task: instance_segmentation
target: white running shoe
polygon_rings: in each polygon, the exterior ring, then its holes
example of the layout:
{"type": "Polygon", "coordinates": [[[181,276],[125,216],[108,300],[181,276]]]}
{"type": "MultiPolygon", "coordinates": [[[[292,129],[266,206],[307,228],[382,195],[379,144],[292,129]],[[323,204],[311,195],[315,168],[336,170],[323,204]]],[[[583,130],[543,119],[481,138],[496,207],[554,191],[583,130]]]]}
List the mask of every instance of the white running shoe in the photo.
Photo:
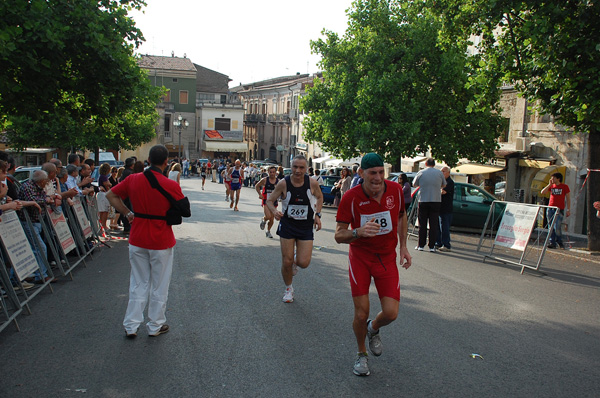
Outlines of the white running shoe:
{"type": "Polygon", "coordinates": [[[419,251],[423,251],[425,249],[422,247],[417,246],[416,245],[415,250],[419,251]]]}
{"type": "Polygon", "coordinates": [[[291,288],[286,288],[285,293],[283,297],[283,302],[286,303],[292,303],[294,299],[293,295],[294,289],[293,291],[293,287],[289,287],[291,288]]]}
{"type": "Polygon", "coordinates": [[[269,232],[271,231],[267,231],[266,233],[266,237],[269,238],[271,238],[272,240],[273,237],[271,233],[269,232]]]}
{"type": "Polygon", "coordinates": [[[368,355],[365,351],[365,353],[358,353],[353,369],[353,373],[358,376],[368,376],[370,375],[370,371],[368,367],[368,355]]]}

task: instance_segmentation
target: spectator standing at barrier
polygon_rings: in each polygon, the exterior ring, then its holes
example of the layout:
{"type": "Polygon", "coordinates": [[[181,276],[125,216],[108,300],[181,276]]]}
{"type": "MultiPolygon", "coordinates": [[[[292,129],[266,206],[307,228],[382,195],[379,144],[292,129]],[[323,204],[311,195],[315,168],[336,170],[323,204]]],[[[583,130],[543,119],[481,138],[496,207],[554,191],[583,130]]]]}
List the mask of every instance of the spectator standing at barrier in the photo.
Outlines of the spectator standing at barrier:
{"type": "Polygon", "coordinates": [[[18,196],[18,184],[16,180],[13,175],[16,168],[16,166],[14,158],[4,151],[0,151],[0,159],[6,162],[7,164],[5,172],[6,177],[0,181],[4,181],[8,188],[7,195],[10,199],[15,200],[18,196]]]}
{"type": "Polygon", "coordinates": [[[189,173],[190,163],[188,159],[186,158],[184,158],[183,165],[183,176],[184,178],[188,178],[189,177],[189,173]]]}
{"type": "Polygon", "coordinates": [[[81,168],[79,172],[80,178],[81,181],[79,185],[81,188],[84,195],[88,195],[92,196],[96,190],[94,188],[92,184],[93,180],[91,176],[92,170],[90,165],[86,163],[82,163],[81,168]]]}
{"type": "Polygon", "coordinates": [[[146,167],[144,163],[140,161],[136,161],[133,166],[133,173],[142,173],[146,167]]]}
{"type": "Polygon", "coordinates": [[[398,182],[402,187],[404,199],[405,206],[405,210],[408,211],[408,207],[409,208],[412,201],[412,186],[408,179],[407,175],[405,173],[401,173],[398,178],[398,182]]]}
{"type": "Polygon", "coordinates": [[[102,227],[104,231],[108,230],[107,219],[108,221],[109,209],[110,205],[106,197],[106,193],[110,190],[112,186],[109,180],[110,177],[111,167],[108,163],[103,163],[99,169],[99,175],[98,182],[99,190],[96,197],[99,215],[99,220],[102,227]]]}
{"type": "Polygon", "coordinates": [[[359,166],[360,165],[355,164],[354,166],[353,164],[352,170],[353,174],[350,188],[353,188],[358,185],[362,183],[362,179],[358,172],[359,166]]]}
{"type": "MultiPolygon", "coordinates": [[[[130,157],[125,159],[124,169],[120,178],[119,182],[125,181],[124,180],[133,173],[133,166],[136,160],[136,157],[130,157]]],[[[123,225],[123,233],[128,234],[130,231],[131,227],[127,218],[125,215],[120,213],[120,220],[123,225]]],[[[125,199],[124,202],[127,207],[131,209],[131,204],[128,199],[125,199]]]]}
{"type": "Polygon", "coordinates": [[[19,217],[24,230],[30,241],[36,259],[40,267],[41,271],[36,271],[34,275],[35,283],[42,283],[47,281],[51,278],[47,275],[47,270],[44,259],[47,259],[47,248],[42,238],[42,224],[41,213],[49,202],[50,198],[48,198],[44,189],[46,185],[49,181],[47,172],[43,170],[36,170],[30,179],[24,182],[21,186],[19,191],[18,198],[26,209],[19,212],[19,217]],[[22,211],[27,211],[33,228],[33,230],[30,229],[25,217],[22,211]],[[38,240],[39,246],[35,243],[34,239],[38,240]]]}
{"type": "Polygon", "coordinates": [[[419,229],[419,234],[418,245],[415,249],[422,252],[427,241],[428,224],[429,222],[429,252],[436,252],[435,244],[439,231],[439,212],[441,204],[441,189],[445,187],[446,183],[443,173],[439,170],[435,169],[435,160],[429,157],[425,162],[426,168],[418,172],[413,181],[414,187],[420,187],[419,196],[419,209],[418,213],[419,229]]]}
{"type": "MultiPolygon", "coordinates": [[[[114,207],[110,206],[109,213],[110,223],[109,228],[112,230],[118,230],[118,221],[120,216],[119,213],[114,210],[114,207]]],[[[119,168],[112,166],[111,169],[111,174],[109,178],[109,183],[111,184],[111,188],[118,184],[119,174],[119,168]]],[[[124,168],[120,168],[120,169],[124,170],[124,168]]]]}
{"type": "Polygon", "coordinates": [[[7,178],[8,162],[0,159],[0,220],[3,211],[12,210],[21,210],[22,206],[21,202],[17,198],[15,195],[14,201],[8,194],[9,188],[4,182],[7,178]]]}
{"type": "MultiPolygon", "coordinates": [[[[148,179],[144,173],[131,175],[107,193],[107,198],[117,211],[127,217],[132,226],[129,241],[129,256],[131,267],[129,301],[123,324],[127,338],[136,338],[138,329],[144,319],[143,313],[148,303],[148,318],[147,329],[150,336],[158,336],[169,331],[165,314],[173,263],[174,247],[176,243],[172,228],[165,220],[145,218],[140,215],[155,215],[164,216],[172,205],[157,189],[152,188],[148,179]],[[138,217],[122,201],[128,197],[138,217]]],[[[159,185],[177,201],[184,198],[180,186],[174,181],[164,177],[163,173],[168,164],[168,149],[162,145],[156,145],[151,148],[149,153],[150,171],[156,179],[159,185]]]]}
{"type": "Polygon", "coordinates": [[[444,166],[441,170],[445,178],[446,186],[441,191],[441,201],[439,217],[440,232],[436,242],[436,248],[441,251],[451,251],[451,247],[450,228],[452,223],[453,211],[454,182],[450,175],[450,167],[444,166]]]}
{"type": "Polygon", "coordinates": [[[547,248],[556,248],[558,246],[564,249],[564,245],[562,241],[562,219],[566,214],[566,217],[570,216],[570,190],[567,184],[562,183],[563,177],[561,173],[554,173],[551,177],[548,185],[541,190],[541,194],[544,195],[550,192],[550,197],[549,206],[557,207],[559,210],[548,208],[547,211],[547,217],[549,221],[555,216],[555,220],[553,230],[551,231],[550,242],[547,248]]]}
{"type": "Polygon", "coordinates": [[[383,159],[377,153],[368,153],[362,158],[360,172],[364,181],[361,185],[351,189],[343,196],[337,213],[335,237],[336,243],[349,243],[349,276],[354,307],[353,329],[357,342],[358,350],[353,372],[357,376],[370,376],[365,340],[368,339],[369,349],[374,356],[382,355],[382,346],[380,334],[381,328],[391,323],[397,318],[400,298],[400,286],[398,264],[408,270],[412,260],[407,247],[407,219],[403,201],[402,187],[398,183],[384,180],[385,175],[383,159]],[[370,306],[369,295],[371,280],[374,279],[381,305],[381,310],[373,320],[369,319],[370,306]],[[399,260],[396,252],[399,248],[399,260]]]}
{"type": "Polygon", "coordinates": [[[68,189],[70,190],[75,189],[79,195],[87,195],[93,192],[93,188],[89,187],[90,188],[80,188],[77,182],[79,176],[79,172],[81,168],[76,166],[73,164],[69,164],[66,168],[67,172],[69,176],[66,183],[68,189]]]}
{"type": "Polygon", "coordinates": [[[181,166],[177,162],[173,163],[168,175],[168,178],[180,184],[181,172],[181,166]]]}

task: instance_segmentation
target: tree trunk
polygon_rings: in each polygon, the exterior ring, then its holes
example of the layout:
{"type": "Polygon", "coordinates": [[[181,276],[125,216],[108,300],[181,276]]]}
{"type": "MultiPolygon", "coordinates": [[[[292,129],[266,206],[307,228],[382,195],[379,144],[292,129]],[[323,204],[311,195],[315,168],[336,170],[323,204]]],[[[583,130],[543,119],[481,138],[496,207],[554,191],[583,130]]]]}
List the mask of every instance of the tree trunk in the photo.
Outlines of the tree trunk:
{"type": "MultiPolygon", "coordinates": [[[[586,185],[587,187],[587,198],[586,203],[587,207],[588,239],[588,250],[593,251],[600,251],[600,219],[595,216],[597,212],[593,206],[593,202],[600,201],[600,171],[593,171],[589,173],[586,185]]],[[[589,134],[588,157],[588,170],[600,170],[600,131],[593,129],[589,134]]]]}

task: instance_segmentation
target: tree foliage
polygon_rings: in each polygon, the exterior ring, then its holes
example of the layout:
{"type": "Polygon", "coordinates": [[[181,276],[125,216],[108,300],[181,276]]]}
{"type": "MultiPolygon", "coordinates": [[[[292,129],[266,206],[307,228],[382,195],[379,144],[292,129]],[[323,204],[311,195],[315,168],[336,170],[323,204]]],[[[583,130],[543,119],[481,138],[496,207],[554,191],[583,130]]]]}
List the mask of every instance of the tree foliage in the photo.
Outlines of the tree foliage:
{"type": "Polygon", "coordinates": [[[98,146],[132,148],[153,138],[155,124],[158,118],[155,108],[162,90],[152,87],[145,73],[139,68],[132,52],[145,39],[127,14],[132,8],[139,9],[146,4],[143,0],[4,0],[0,5],[0,127],[7,128],[10,145],[16,148],[35,145],[72,146],[91,149],[98,146]]]}
{"type": "Polygon", "coordinates": [[[537,103],[541,112],[550,114],[559,119],[561,124],[574,128],[578,132],[595,132],[600,122],[600,26],[600,2],[587,0],[552,0],[548,1],[530,0],[526,1],[508,0],[437,0],[435,9],[442,14],[447,26],[453,29],[461,29],[463,33],[480,35],[483,39],[479,47],[484,61],[498,67],[503,75],[503,80],[512,84],[528,99],[537,103]]]}
{"type": "MultiPolygon", "coordinates": [[[[600,169],[600,70],[600,2],[591,0],[493,0],[436,0],[431,3],[444,21],[445,30],[466,35],[473,34],[481,36],[483,40],[479,46],[483,65],[496,67],[503,76],[503,80],[512,84],[542,113],[554,116],[557,123],[570,127],[577,133],[589,133],[588,158],[588,168],[594,170],[600,169]]],[[[595,211],[592,206],[600,190],[600,173],[592,171],[587,182],[588,230],[588,249],[600,251],[600,222],[594,217],[595,211]]]]}
{"type": "Polygon", "coordinates": [[[322,56],[323,80],[317,80],[302,101],[302,108],[310,113],[305,121],[305,138],[320,142],[324,149],[345,158],[349,158],[368,151],[376,151],[384,155],[389,162],[395,163],[403,156],[412,156],[430,149],[436,158],[452,165],[465,156],[475,161],[492,157],[501,123],[498,113],[499,85],[488,84],[499,77],[492,69],[481,68],[479,56],[466,57],[467,40],[456,37],[451,40],[440,35],[442,27],[441,21],[424,3],[405,1],[357,0],[348,12],[349,22],[344,36],[340,37],[334,32],[324,31],[325,38],[311,42],[313,51],[322,56]]]}

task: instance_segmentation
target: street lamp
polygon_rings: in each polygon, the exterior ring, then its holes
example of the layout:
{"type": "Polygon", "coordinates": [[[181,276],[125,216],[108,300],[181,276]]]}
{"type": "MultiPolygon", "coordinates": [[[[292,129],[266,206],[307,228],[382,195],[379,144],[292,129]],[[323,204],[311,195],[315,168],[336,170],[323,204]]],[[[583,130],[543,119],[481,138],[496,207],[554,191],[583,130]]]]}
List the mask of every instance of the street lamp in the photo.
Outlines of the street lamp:
{"type": "Polygon", "coordinates": [[[179,129],[179,138],[178,157],[178,161],[181,161],[181,137],[182,129],[187,129],[188,125],[189,127],[189,123],[180,113],[177,119],[178,120],[173,121],[173,126],[179,129]]]}

